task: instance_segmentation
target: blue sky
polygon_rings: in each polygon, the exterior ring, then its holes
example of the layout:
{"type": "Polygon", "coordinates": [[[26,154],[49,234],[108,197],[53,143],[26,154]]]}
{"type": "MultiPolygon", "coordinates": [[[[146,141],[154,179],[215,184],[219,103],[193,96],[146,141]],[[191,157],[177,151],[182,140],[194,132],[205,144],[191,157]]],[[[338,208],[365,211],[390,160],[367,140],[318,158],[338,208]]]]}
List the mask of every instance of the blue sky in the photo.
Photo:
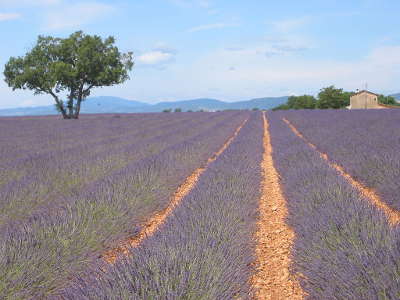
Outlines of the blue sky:
{"type": "MultiPolygon", "coordinates": [[[[364,87],[366,82],[371,91],[388,94],[400,91],[399,80],[400,76],[400,1],[379,0],[309,0],[305,1],[291,0],[272,1],[266,0],[126,0],[107,1],[103,0],[71,1],[67,0],[0,0],[0,35],[3,43],[0,49],[0,72],[10,56],[23,55],[33,46],[39,34],[64,37],[77,30],[105,36],[114,35],[121,50],[134,52],[136,64],[131,75],[131,80],[123,85],[94,90],[93,96],[110,95],[152,103],[171,100],[210,97],[230,101],[235,101],[258,97],[292,95],[307,93],[314,94],[321,88],[332,84],[350,90],[364,87]]],[[[35,96],[29,91],[13,91],[9,89],[0,74],[0,108],[52,104],[52,98],[45,96],[35,96]]]]}

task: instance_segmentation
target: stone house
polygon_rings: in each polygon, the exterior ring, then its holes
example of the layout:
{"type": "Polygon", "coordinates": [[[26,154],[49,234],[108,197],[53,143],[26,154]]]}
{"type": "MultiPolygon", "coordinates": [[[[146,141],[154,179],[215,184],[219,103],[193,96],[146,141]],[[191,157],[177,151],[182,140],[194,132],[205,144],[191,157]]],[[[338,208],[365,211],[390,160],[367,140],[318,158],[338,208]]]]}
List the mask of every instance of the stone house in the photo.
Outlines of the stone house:
{"type": "Polygon", "coordinates": [[[374,93],[364,90],[362,91],[358,92],[352,96],[351,95],[349,109],[377,109],[384,108],[379,104],[378,99],[378,95],[374,93]]]}

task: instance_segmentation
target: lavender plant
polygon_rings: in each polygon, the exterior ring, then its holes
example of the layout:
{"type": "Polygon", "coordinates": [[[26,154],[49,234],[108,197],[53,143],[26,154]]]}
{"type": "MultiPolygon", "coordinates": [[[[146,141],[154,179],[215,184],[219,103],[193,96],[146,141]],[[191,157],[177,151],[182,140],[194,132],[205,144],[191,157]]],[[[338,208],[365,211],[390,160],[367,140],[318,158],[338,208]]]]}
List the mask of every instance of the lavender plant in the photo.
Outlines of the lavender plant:
{"type": "Polygon", "coordinates": [[[381,110],[331,111],[309,111],[289,112],[285,115],[307,138],[332,159],[354,177],[368,187],[375,189],[385,202],[395,209],[400,210],[400,159],[400,133],[399,129],[400,123],[400,109],[383,109],[381,110]]]}
{"type": "Polygon", "coordinates": [[[211,163],[194,188],[186,197],[156,234],[149,238],[137,249],[133,249],[131,255],[119,261],[113,266],[100,263],[91,270],[91,275],[77,277],[71,286],[52,298],[63,299],[251,299],[251,291],[248,281],[253,271],[251,265],[254,260],[254,241],[252,237],[257,217],[261,171],[260,166],[263,150],[262,138],[263,132],[263,125],[260,113],[254,113],[252,117],[229,147],[215,162],[211,163]]]}
{"type": "Polygon", "coordinates": [[[308,295],[307,299],[345,300],[375,299],[384,300],[400,298],[400,249],[399,245],[400,237],[399,227],[391,228],[382,212],[368,202],[344,179],[321,158],[318,153],[297,137],[281,119],[287,116],[294,120],[293,114],[281,113],[268,113],[270,124],[274,159],[276,167],[281,176],[281,181],[288,204],[289,214],[287,221],[294,230],[296,235],[292,258],[292,273],[298,275],[302,286],[308,295]]]}
{"type": "Polygon", "coordinates": [[[86,270],[100,254],[119,241],[137,232],[142,222],[151,214],[166,207],[170,197],[181,182],[195,169],[204,163],[212,153],[216,152],[247,116],[247,113],[222,114],[222,120],[210,125],[202,124],[208,130],[198,130],[196,135],[190,134],[183,140],[168,146],[159,152],[132,162],[85,186],[83,190],[40,206],[29,218],[7,222],[0,231],[0,298],[11,299],[26,299],[30,297],[42,299],[67,283],[70,278],[86,270]]]}
{"type": "Polygon", "coordinates": [[[74,192],[76,193],[87,184],[103,177],[113,171],[121,168],[129,163],[149,155],[154,154],[169,146],[179,142],[211,127],[222,120],[221,116],[215,120],[204,117],[196,123],[184,122],[183,119],[177,128],[176,124],[171,128],[167,125],[161,128],[144,130],[140,135],[132,136],[131,144],[119,146],[114,140],[113,147],[106,144],[101,146],[102,151],[96,153],[90,145],[84,151],[79,147],[61,152],[52,153],[33,157],[29,164],[25,159],[24,169],[28,171],[28,175],[12,180],[0,190],[0,196],[3,200],[0,206],[0,225],[8,220],[26,216],[37,206],[54,200],[55,197],[64,197],[74,192]],[[74,153],[81,153],[79,160],[74,157],[74,153]],[[73,158],[72,162],[68,163],[73,158]]]}

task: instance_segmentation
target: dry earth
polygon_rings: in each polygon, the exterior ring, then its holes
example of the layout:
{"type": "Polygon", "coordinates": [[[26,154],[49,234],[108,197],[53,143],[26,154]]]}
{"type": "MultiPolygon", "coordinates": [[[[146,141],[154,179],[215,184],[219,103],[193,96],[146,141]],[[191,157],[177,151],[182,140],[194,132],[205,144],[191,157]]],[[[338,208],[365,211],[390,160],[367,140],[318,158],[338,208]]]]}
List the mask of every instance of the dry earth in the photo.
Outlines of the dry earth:
{"type": "Polygon", "coordinates": [[[252,280],[252,284],[255,289],[255,299],[276,300],[298,300],[304,298],[304,294],[297,279],[290,274],[289,269],[291,262],[290,254],[294,238],[294,232],[285,222],[288,211],[286,205],[286,201],[282,193],[279,181],[279,176],[273,164],[272,151],[273,151],[270,139],[268,122],[264,113],[264,152],[262,164],[263,176],[263,180],[261,190],[261,197],[259,205],[260,209],[260,218],[258,221],[258,229],[256,235],[257,244],[256,249],[256,274],[252,280]]]}

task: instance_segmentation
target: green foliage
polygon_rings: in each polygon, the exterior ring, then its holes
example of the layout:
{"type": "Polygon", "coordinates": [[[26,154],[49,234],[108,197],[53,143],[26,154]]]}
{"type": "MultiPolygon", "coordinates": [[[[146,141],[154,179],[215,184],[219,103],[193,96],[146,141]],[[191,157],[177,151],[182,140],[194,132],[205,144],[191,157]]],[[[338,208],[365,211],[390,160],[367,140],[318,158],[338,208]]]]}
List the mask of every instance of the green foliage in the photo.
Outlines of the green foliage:
{"type": "Polygon", "coordinates": [[[390,96],[379,95],[378,98],[378,102],[382,104],[389,105],[400,105],[395,99],[394,97],[390,96]]]}
{"type": "Polygon", "coordinates": [[[259,111],[259,108],[256,107],[251,110],[253,111],[259,111]]]}
{"type": "Polygon", "coordinates": [[[6,83],[14,89],[26,89],[33,90],[34,94],[50,94],[55,100],[57,109],[67,119],[78,118],[81,104],[90,94],[92,88],[121,84],[129,79],[128,71],[132,70],[133,64],[132,52],[121,53],[115,45],[115,40],[112,36],[105,39],[95,35],[86,35],[81,30],[64,39],[47,36],[39,36],[36,45],[24,57],[11,57],[5,67],[4,74],[6,83]],[[61,98],[62,93],[67,94],[67,98],[64,102],[61,98]]]}
{"type": "MultiPolygon", "coordinates": [[[[335,86],[328,86],[330,87],[323,88],[318,95],[318,99],[316,99],[312,96],[308,95],[298,96],[293,96],[289,97],[287,103],[278,106],[272,109],[274,111],[278,110],[301,109],[339,109],[344,108],[350,105],[350,97],[354,95],[354,92],[343,91],[343,89],[335,88],[335,86]]],[[[394,97],[381,95],[378,98],[379,103],[387,105],[400,106],[394,97]]]]}
{"type": "Polygon", "coordinates": [[[345,107],[350,105],[350,97],[354,94],[350,92],[344,92],[343,89],[339,89],[334,86],[330,86],[322,89],[318,95],[318,99],[316,105],[317,108],[322,109],[330,109],[328,108],[336,109],[345,108],[345,107]]]}
{"type": "Polygon", "coordinates": [[[272,109],[272,111],[283,110],[288,110],[291,108],[287,105],[289,104],[282,104],[272,109]]]}
{"type": "Polygon", "coordinates": [[[182,112],[182,109],[181,108],[177,108],[173,111],[176,112],[182,112]]]}
{"type": "Polygon", "coordinates": [[[290,108],[291,109],[314,109],[316,105],[316,99],[312,96],[308,95],[304,95],[302,96],[293,96],[289,97],[287,104],[290,108]]]}
{"type": "Polygon", "coordinates": [[[301,96],[293,96],[289,97],[287,103],[274,108],[273,111],[278,110],[299,109],[315,109],[317,100],[312,96],[308,95],[305,95],[301,96]]]}
{"type": "Polygon", "coordinates": [[[163,112],[165,113],[169,113],[173,110],[171,109],[164,109],[163,112]]]}

